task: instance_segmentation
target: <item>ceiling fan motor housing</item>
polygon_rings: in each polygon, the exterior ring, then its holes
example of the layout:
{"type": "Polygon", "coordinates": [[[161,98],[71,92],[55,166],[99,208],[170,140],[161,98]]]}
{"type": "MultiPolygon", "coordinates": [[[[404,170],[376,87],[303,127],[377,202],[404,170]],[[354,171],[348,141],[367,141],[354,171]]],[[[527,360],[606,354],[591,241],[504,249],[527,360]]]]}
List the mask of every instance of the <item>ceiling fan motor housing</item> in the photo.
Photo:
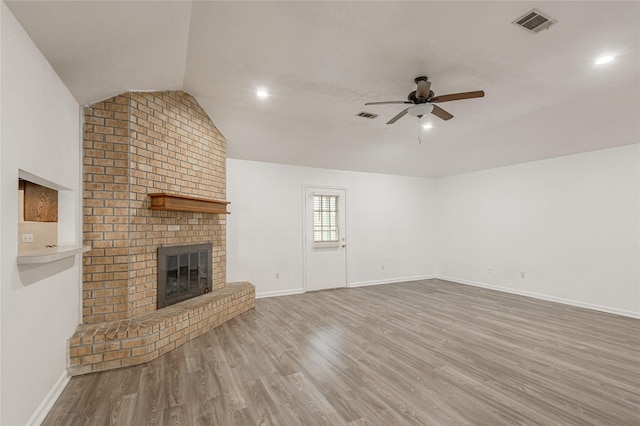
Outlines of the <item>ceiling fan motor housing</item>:
{"type": "Polygon", "coordinates": [[[409,94],[407,98],[408,100],[415,104],[419,104],[428,102],[428,101],[436,95],[434,93],[431,89],[429,92],[429,96],[426,98],[421,98],[417,97],[416,91],[414,91],[409,94]]]}

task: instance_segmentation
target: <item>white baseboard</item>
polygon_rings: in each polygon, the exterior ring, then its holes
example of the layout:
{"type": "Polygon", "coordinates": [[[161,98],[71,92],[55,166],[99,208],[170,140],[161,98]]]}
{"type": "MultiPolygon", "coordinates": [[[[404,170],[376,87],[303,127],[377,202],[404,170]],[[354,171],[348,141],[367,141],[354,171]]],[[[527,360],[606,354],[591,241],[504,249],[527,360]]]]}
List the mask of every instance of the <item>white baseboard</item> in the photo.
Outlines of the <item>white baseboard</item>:
{"type": "Polygon", "coordinates": [[[28,426],[34,426],[41,425],[54,404],[60,396],[66,386],[69,382],[70,378],[66,370],[63,373],[43,400],[26,424],[28,426]]]}
{"type": "MultiPolygon", "coordinates": [[[[357,282],[348,284],[346,288],[352,288],[376,285],[396,283],[432,279],[436,278],[435,275],[422,275],[420,276],[404,277],[381,280],[357,282]]],[[[294,289],[291,289],[256,293],[256,299],[291,295],[302,294],[306,292],[303,288],[298,288],[294,289]]]]}
{"type": "Polygon", "coordinates": [[[633,318],[640,319],[640,312],[631,311],[605,306],[579,301],[552,296],[533,292],[508,288],[485,283],[479,282],[453,277],[441,276],[439,275],[435,278],[457,283],[479,287],[533,298],[594,310],[633,318]]]}
{"type": "Polygon", "coordinates": [[[422,275],[420,276],[404,277],[396,278],[381,280],[367,281],[350,283],[347,287],[351,288],[361,287],[368,286],[386,284],[405,282],[430,279],[437,278],[433,275],[422,275]]]}
{"type": "Polygon", "coordinates": [[[291,289],[275,291],[265,292],[257,292],[255,298],[256,296],[256,299],[272,297],[285,296],[290,295],[303,294],[305,289],[301,288],[297,288],[299,289],[291,289]]]}

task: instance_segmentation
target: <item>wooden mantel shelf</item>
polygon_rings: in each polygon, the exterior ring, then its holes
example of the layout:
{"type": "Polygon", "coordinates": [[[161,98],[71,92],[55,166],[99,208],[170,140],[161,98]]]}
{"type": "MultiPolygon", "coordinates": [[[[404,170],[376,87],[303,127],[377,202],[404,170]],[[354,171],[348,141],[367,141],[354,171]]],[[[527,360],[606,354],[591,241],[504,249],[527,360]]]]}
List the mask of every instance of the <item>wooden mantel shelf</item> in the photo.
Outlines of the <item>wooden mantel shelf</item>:
{"type": "Polygon", "coordinates": [[[149,209],[154,210],[176,211],[202,213],[229,214],[227,210],[227,206],[230,202],[221,200],[209,199],[183,195],[162,193],[148,194],[151,200],[149,209]]]}

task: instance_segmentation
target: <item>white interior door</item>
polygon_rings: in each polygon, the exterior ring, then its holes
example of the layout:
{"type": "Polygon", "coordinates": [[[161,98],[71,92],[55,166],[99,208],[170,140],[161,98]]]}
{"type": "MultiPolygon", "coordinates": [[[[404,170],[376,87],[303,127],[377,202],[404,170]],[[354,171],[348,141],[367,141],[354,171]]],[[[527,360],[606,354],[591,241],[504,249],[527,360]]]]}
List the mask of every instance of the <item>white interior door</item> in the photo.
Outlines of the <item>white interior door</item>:
{"type": "Polygon", "coordinates": [[[315,187],[307,186],[305,190],[305,282],[307,291],[346,287],[347,280],[346,259],[346,189],[315,187]]]}

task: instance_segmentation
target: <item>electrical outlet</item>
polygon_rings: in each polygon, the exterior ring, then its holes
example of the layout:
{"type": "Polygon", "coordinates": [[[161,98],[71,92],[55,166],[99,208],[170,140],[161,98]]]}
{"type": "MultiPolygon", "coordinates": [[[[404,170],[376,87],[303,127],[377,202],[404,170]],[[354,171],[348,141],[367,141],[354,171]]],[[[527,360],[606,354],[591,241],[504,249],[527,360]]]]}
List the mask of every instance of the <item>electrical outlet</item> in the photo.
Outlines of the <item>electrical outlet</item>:
{"type": "Polygon", "coordinates": [[[22,242],[25,243],[33,243],[34,241],[34,235],[32,234],[22,234],[22,242]]]}
{"type": "Polygon", "coordinates": [[[385,269],[385,265],[383,264],[381,264],[380,269],[384,271],[385,269]]]}
{"type": "Polygon", "coordinates": [[[294,277],[296,278],[300,278],[300,270],[295,270],[294,273],[294,277]]]}
{"type": "Polygon", "coordinates": [[[275,279],[280,279],[280,275],[277,271],[277,273],[275,273],[275,279]]]}
{"type": "Polygon", "coordinates": [[[489,266],[487,269],[487,273],[492,273],[492,270],[489,266]]]}
{"type": "Polygon", "coordinates": [[[526,278],[526,276],[525,272],[521,272],[520,275],[522,279],[526,278]]]}

